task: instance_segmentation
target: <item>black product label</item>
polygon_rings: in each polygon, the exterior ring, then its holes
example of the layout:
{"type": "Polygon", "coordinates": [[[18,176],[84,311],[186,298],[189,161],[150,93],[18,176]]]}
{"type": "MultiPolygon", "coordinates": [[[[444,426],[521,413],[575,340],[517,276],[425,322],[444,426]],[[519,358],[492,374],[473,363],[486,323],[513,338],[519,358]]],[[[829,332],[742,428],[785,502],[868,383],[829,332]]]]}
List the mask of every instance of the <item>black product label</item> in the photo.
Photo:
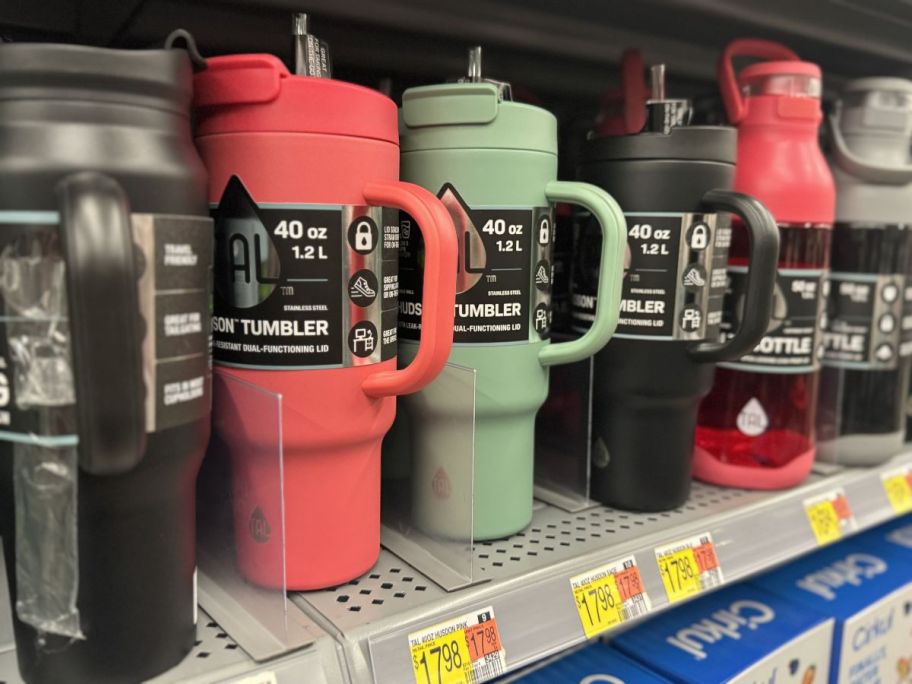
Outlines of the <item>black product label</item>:
{"type": "MultiPolygon", "coordinates": [[[[59,216],[54,212],[0,212],[0,440],[30,442],[38,435],[46,445],[69,446],[77,444],[70,325],[66,304],[65,269],[58,228],[59,216]]],[[[152,433],[204,417],[211,406],[211,376],[209,354],[209,285],[211,281],[212,221],[204,217],[133,214],[131,220],[139,271],[137,305],[144,323],[142,349],[144,382],[146,386],[146,430],[152,433]]]]}
{"type": "Polygon", "coordinates": [[[147,325],[147,333],[143,340],[144,371],[146,386],[146,423],[157,431],[204,417],[211,407],[210,318],[210,296],[213,244],[211,219],[198,217],[133,214],[132,219],[134,239],[141,252],[145,267],[138,282],[140,311],[147,325]]]}
{"type": "MultiPolygon", "coordinates": [[[[777,274],[771,318],[766,334],[750,353],[743,355],[737,362],[720,363],[724,367],[763,373],[808,373],[818,369],[823,352],[820,333],[824,316],[823,309],[826,270],[820,269],[798,269],[780,268],[777,274]]],[[[728,285],[721,329],[723,340],[730,339],[739,327],[744,312],[747,268],[738,266],[728,266],[728,285]]]]}
{"type": "Polygon", "coordinates": [[[824,287],[827,298],[823,337],[824,365],[860,369],[891,369],[896,367],[901,345],[905,277],[901,274],[884,275],[872,274],[831,272],[824,287]]]}
{"type": "Polygon", "coordinates": [[[901,323],[900,346],[899,355],[903,357],[912,355],[912,274],[906,276],[903,291],[903,302],[901,323]]]}
{"type": "MultiPolygon", "coordinates": [[[[626,215],[628,236],[620,315],[615,337],[660,340],[699,340],[715,338],[719,335],[726,284],[726,265],[732,230],[714,214],[674,213],[631,213],[626,215]]],[[[601,239],[599,225],[589,213],[580,213],[581,231],[574,274],[572,303],[573,327],[580,332],[587,330],[595,316],[600,263],[601,239]]]]}
{"type": "Polygon", "coordinates": [[[394,210],[364,206],[273,204],[257,205],[238,177],[231,177],[218,206],[214,209],[216,244],[215,269],[214,356],[216,363],[247,368],[283,368],[346,367],[373,364],[394,358],[397,352],[398,264],[399,236],[398,214],[394,210]]]}
{"type": "MultiPolygon", "coordinates": [[[[448,184],[437,194],[454,220],[459,250],[454,344],[517,343],[549,339],[551,326],[552,253],[554,237],[552,210],[546,207],[491,208],[483,207],[469,208],[454,187],[448,184]]],[[[420,336],[420,321],[423,284],[424,249],[420,233],[413,219],[403,211],[400,215],[401,295],[399,326],[403,339],[418,340],[420,336]]]]}

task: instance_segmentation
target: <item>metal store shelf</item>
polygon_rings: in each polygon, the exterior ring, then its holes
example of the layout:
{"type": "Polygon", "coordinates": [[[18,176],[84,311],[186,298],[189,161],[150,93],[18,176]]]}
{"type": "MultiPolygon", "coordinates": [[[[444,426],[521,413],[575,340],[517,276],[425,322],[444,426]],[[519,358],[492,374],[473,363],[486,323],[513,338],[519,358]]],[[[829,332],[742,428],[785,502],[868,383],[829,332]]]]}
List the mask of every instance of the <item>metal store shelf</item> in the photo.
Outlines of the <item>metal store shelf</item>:
{"type": "MultiPolygon", "coordinates": [[[[511,671],[585,640],[573,599],[568,578],[627,556],[635,555],[655,614],[668,606],[654,556],[655,547],[707,532],[712,535],[727,583],[741,579],[812,550],[817,545],[804,510],[804,499],[843,488],[861,531],[895,516],[880,481],[883,472],[912,462],[912,453],[902,454],[879,468],[842,470],[828,475],[814,474],[801,487],[781,492],[754,492],[695,484],[687,505],[665,513],[639,514],[598,507],[572,514],[539,502],[530,527],[508,539],[475,545],[475,572],[489,581],[449,594],[385,549],[371,572],[345,585],[327,591],[292,594],[292,601],[328,633],[309,647],[260,664],[253,661],[204,612],[200,616],[198,643],[191,654],[176,668],[154,680],[154,684],[227,682],[269,684],[271,672],[279,684],[329,684],[340,681],[398,683],[413,680],[406,634],[487,605],[493,605],[511,671]]],[[[0,684],[20,684],[8,632],[2,627],[10,608],[0,604],[0,651],[0,684]]]]}
{"type": "MultiPolygon", "coordinates": [[[[149,681],[149,684],[205,684],[227,682],[242,684],[332,684],[344,681],[336,642],[325,636],[306,648],[265,663],[256,663],[204,612],[200,610],[196,645],[180,664],[164,674],[149,681]]],[[[0,644],[0,684],[23,684],[18,671],[13,643],[0,644]]],[[[5,619],[6,615],[0,614],[0,620],[5,619]]]]}
{"type": "Polygon", "coordinates": [[[537,506],[532,524],[523,532],[505,540],[477,544],[475,551],[476,571],[491,581],[448,594],[385,550],[375,568],[365,576],[334,590],[294,595],[293,600],[339,640],[344,648],[353,682],[407,682],[413,679],[407,639],[409,633],[488,605],[494,607],[510,671],[585,640],[570,588],[569,578],[630,555],[635,555],[655,613],[669,606],[653,554],[656,547],[707,532],[712,534],[726,582],[738,580],[814,549],[817,545],[804,509],[804,499],[843,487],[861,531],[894,516],[880,479],[884,471],[912,461],[911,453],[899,456],[885,466],[863,470],[844,470],[828,475],[813,474],[801,487],[782,492],[751,492],[696,484],[686,506],[667,513],[637,514],[598,507],[571,514],[543,504],[537,506]]]}

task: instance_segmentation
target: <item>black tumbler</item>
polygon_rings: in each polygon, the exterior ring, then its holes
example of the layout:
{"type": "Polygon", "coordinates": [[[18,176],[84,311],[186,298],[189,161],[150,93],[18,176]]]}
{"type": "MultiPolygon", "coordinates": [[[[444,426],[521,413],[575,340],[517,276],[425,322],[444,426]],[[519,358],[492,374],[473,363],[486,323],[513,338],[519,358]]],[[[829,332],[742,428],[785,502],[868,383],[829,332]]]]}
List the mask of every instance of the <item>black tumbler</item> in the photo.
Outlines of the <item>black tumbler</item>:
{"type": "MultiPolygon", "coordinates": [[[[595,356],[591,489],[593,498],[614,507],[642,511],[667,510],[681,505],[689,496],[693,445],[698,405],[711,387],[716,362],[737,357],[758,342],[768,325],[778,251],[778,230],[769,212],[756,199],[731,191],[735,172],[736,130],[726,127],[681,125],[665,131],[591,139],[586,147],[578,176],[609,191],[624,209],[628,225],[628,247],[619,326],[611,341],[595,356]],[[748,283],[742,305],[747,313],[739,330],[727,339],[720,339],[722,302],[728,286],[726,268],[731,232],[727,217],[718,212],[730,212],[740,217],[750,234],[751,248],[748,283]]],[[[575,330],[585,330],[594,311],[599,238],[588,217],[583,216],[574,258],[572,308],[575,330]]]]}
{"type": "Polygon", "coordinates": [[[14,609],[14,627],[20,672],[27,682],[100,684],[143,681],[177,664],[194,646],[196,620],[195,481],[209,436],[211,397],[208,306],[212,235],[206,199],[206,173],[192,143],[189,116],[193,73],[186,52],[174,50],[122,51],[53,44],[0,44],[0,387],[0,529],[14,609]]]}

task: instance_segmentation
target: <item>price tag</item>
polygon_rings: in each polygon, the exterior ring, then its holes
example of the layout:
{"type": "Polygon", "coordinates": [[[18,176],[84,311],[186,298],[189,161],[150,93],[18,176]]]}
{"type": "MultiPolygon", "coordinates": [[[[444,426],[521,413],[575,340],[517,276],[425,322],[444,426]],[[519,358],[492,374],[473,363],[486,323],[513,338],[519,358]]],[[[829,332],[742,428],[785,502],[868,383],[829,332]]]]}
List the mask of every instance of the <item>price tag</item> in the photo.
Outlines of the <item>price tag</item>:
{"type": "Polygon", "coordinates": [[[889,502],[897,514],[902,514],[912,511],[912,464],[903,467],[885,472],[882,476],[882,483],[889,502]]]}
{"type": "Polygon", "coordinates": [[[408,635],[409,644],[416,684],[479,684],[503,674],[506,667],[505,654],[493,610],[490,606],[476,612],[470,613],[408,635]]]}
{"type": "Polygon", "coordinates": [[[843,489],[839,488],[820,496],[805,499],[803,503],[810,525],[819,546],[840,540],[847,532],[857,529],[857,523],[843,489]]]}
{"type": "Polygon", "coordinates": [[[661,577],[670,603],[676,602],[722,584],[724,579],[711,536],[709,532],[671,544],[656,548],[655,553],[661,577]]]}
{"type": "Polygon", "coordinates": [[[645,590],[635,558],[631,556],[619,561],[570,578],[572,593],[586,637],[590,638],[626,621],[647,614],[651,609],[651,603],[645,590]]]}

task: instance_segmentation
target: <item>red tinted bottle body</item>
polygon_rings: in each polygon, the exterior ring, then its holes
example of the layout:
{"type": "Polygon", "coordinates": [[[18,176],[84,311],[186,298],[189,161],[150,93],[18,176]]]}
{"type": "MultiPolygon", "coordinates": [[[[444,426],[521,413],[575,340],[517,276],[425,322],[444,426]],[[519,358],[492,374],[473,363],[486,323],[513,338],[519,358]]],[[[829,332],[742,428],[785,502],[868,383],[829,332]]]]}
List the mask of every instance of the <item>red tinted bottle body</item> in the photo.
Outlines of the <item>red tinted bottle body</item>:
{"type": "MultiPolygon", "coordinates": [[[[720,79],[729,117],[739,130],[735,189],[756,196],[772,211],[780,228],[780,258],[773,312],[767,334],[754,350],[732,364],[720,364],[712,390],[701,406],[695,448],[695,477],[712,483],[749,488],[775,488],[795,485],[807,475],[813,463],[820,362],[820,324],[835,202],[834,181],[819,147],[817,132],[820,121],[820,71],[815,65],[799,61],[792,51],[770,42],[747,40],[730,43],[720,63],[720,79]],[[743,70],[736,85],[730,58],[740,55],[782,60],[755,64],[743,70]]],[[[741,226],[735,226],[729,264],[729,290],[726,297],[723,334],[731,334],[738,325],[747,241],[741,226]]]]}

